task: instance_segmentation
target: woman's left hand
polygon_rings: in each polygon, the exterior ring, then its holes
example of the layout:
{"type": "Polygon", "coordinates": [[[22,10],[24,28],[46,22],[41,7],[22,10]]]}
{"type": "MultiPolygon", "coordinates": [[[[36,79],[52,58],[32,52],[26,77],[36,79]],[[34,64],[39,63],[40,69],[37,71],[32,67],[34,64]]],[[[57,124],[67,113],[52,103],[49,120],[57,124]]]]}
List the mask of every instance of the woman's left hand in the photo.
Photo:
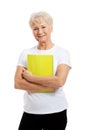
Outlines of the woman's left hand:
{"type": "Polygon", "coordinates": [[[29,76],[30,78],[32,75],[32,73],[26,69],[23,69],[23,73],[22,74],[24,79],[29,80],[29,76]]]}

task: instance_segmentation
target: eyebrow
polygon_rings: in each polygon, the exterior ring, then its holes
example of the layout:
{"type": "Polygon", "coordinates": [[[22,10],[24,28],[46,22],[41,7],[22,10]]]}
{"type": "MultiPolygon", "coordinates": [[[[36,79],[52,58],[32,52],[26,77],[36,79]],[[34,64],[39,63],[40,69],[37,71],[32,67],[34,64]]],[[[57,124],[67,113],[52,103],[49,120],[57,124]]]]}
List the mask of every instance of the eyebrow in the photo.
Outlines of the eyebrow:
{"type": "MultiPolygon", "coordinates": [[[[39,28],[37,26],[33,26],[33,30],[35,28],[39,28]]],[[[46,24],[42,24],[39,26],[46,26],[46,24]]]]}

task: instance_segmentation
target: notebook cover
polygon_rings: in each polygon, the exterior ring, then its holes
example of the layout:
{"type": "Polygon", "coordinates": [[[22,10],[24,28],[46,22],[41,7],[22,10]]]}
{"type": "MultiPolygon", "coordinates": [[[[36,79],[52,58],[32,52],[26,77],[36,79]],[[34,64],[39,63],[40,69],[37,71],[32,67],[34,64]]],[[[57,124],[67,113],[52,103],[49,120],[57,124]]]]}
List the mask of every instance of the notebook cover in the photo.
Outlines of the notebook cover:
{"type": "Polygon", "coordinates": [[[32,74],[40,76],[52,76],[53,74],[53,56],[51,55],[27,55],[27,66],[28,70],[32,72],[32,74]]]}
{"type": "MultiPolygon", "coordinates": [[[[28,54],[27,57],[27,68],[31,73],[32,71],[32,74],[40,76],[52,76],[53,74],[53,56],[51,55],[40,55],[28,54]]],[[[54,92],[51,90],[39,90],[41,91],[36,91],[39,92],[54,92]]]]}

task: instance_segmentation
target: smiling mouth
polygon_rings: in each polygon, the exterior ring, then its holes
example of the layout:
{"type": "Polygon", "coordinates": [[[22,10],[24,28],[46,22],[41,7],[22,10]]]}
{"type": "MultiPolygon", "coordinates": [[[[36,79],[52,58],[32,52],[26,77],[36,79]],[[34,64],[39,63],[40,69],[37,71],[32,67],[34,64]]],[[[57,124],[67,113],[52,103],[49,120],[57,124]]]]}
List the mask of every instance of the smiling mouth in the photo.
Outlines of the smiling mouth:
{"type": "Polygon", "coordinates": [[[42,38],[46,36],[44,35],[40,36],[38,36],[38,38],[42,38]]]}

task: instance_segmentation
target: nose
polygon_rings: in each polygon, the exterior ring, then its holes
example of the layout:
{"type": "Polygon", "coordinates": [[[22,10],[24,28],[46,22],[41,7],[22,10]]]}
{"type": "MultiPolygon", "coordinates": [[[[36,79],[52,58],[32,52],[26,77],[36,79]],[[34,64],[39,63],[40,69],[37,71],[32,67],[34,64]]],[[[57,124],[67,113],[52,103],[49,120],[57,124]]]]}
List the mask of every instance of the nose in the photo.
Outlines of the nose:
{"type": "Polygon", "coordinates": [[[38,34],[41,34],[42,33],[42,29],[40,27],[38,30],[38,34]]]}

